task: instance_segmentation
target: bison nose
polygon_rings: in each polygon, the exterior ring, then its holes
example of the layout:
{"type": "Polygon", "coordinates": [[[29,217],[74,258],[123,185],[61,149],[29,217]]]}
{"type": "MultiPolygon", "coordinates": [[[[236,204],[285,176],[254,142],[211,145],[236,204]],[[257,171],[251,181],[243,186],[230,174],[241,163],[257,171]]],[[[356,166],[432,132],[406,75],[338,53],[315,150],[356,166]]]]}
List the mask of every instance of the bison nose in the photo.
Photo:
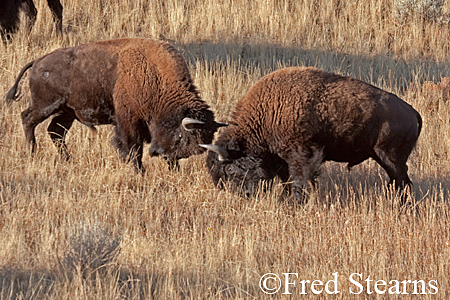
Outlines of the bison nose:
{"type": "Polygon", "coordinates": [[[150,156],[152,157],[159,156],[164,154],[164,149],[161,147],[157,145],[152,144],[150,148],[150,156]]]}

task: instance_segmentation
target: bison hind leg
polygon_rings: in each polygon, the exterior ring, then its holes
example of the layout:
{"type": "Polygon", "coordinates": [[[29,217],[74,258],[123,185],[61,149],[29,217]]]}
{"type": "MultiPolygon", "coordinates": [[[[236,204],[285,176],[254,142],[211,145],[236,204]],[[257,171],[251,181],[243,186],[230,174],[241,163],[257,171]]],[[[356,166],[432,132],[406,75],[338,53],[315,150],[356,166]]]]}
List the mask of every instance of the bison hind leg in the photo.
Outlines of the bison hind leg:
{"type": "Polygon", "coordinates": [[[47,130],[53,142],[57,148],[62,158],[69,161],[70,156],[65,140],[68,131],[71,127],[75,119],[74,114],[69,112],[62,112],[54,117],[49,125],[47,130]]]}
{"type": "Polygon", "coordinates": [[[411,184],[411,181],[408,176],[407,172],[408,168],[406,164],[407,158],[400,157],[393,152],[389,152],[389,156],[387,153],[388,152],[378,148],[374,148],[376,154],[373,158],[385,169],[388,174],[390,178],[390,184],[395,182],[395,186],[398,188],[404,187],[411,184]]]}
{"type": "MultiPolygon", "coordinates": [[[[395,151],[389,152],[383,150],[379,148],[374,148],[376,155],[372,156],[377,162],[387,172],[390,179],[389,183],[390,185],[394,184],[396,189],[396,190],[406,192],[411,190],[412,183],[407,173],[408,169],[406,164],[407,156],[403,155],[396,155],[395,151]]],[[[401,204],[405,204],[406,199],[404,194],[402,195],[401,204]]]]}
{"type": "Polygon", "coordinates": [[[62,34],[62,27],[63,11],[63,7],[60,1],[58,0],[47,0],[48,5],[49,7],[52,12],[54,20],[56,24],[57,33],[58,35],[62,34]]]}
{"type": "Polygon", "coordinates": [[[35,130],[36,126],[40,123],[46,119],[44,118],[36,118],[31,107],[29,107],[21,113],[22,123],[25,135],[26,140],[31,146],[31,152],[34,153],[36,147],[35,130]]]}
{"type": "Polygon", "coordinates": [[[38,109],[32,106],[31,106],[25,110],[21,113],[22,123],[25,135],[27,141],[31,146],[31,152],[34,153],[36,147],[35,130],[36,126],[42,122],[50,116],[56,112],[53,110],[46,110],[38,109]],[[47,112],[42,114],[42,111],[47,112]]]}
{"type": "Polygon", "coordinates": [[[32,0],[25,0],[27,1],[22,1],[22,9],[27,16],[28,16],[27,23],[27,27],[30,32],[35,23],[37,18],[37,10],[32,0]]]}

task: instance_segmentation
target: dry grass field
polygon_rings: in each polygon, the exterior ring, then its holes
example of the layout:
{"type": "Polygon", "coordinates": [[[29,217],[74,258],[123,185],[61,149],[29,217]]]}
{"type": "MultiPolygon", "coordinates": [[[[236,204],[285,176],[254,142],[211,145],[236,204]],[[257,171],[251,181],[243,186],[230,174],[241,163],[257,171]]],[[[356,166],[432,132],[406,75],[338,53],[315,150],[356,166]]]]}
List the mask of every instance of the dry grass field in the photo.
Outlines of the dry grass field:
{"type": "MultiPolygon", "coordinates": [[[[372,160],[348,170],[345,165],[330,162],[324,165],[319,188],[306,205],[300,207],[280,200],[280,186],[247,199],[214,187],[204,165],[205,154],[183,160],[179,172],[171,172],[161,158],[152,158],[144,151],[145,175],[135,175],[132,165],[121,162],[111,143],[113,131],[111,126],[99,127],[97,136],[80,124],[74,124],[67,138],[73,160],[62,162],[46,131],[48,120],[37,128],[38,153],[31,157],[24,138],[20,116],[31,100],[26,79],[21,86],[23,98],[9,106],[0,100],[0,299],[342,299],[448,299],[450,295],[450,210],[448,203],[450,189],[450,51],[450,27],[416,13],[403,20],[398,17],[394,0],[351,1],[347,0],[241,0],[163,0],[62,0],[64,7],[63,36],[58,38],[46,0],[35,0],[39,12],[37,21],[30,33],[23,25],[10,43],[0,44],[0,95],[3,100],[22,67],[28,62],[55,49],[105,39],[135,36],[169,40],[182,52],[204,100],[209,103],[219,121],[226,121],[236,102],[261,76],[285,66],[308,65],[355,77],[397,94],[422,113],[424,125],[418,144],[408,162],[410,176],[414,183],[412,204],[407,207],[398,207],[399,198],[386,186],[387,174],[372,160]],[[282,283],[281,290],[271,297],[260,290],[260,280],[265,273],[277,273],[282,283]],[[302,280],[335,281],[339,294],[328,295],[323,286],[315,285],[316,295],[308,282],[302,295],[302,280]],[[384,294],[374,291],[376,280],[384,280],[377,286],[384,294]]],[[[269,278],[265,283],[273,289],[277,281],[269,278]]],[[[443,15],[450,6],[445,3],[443,15]]]]}

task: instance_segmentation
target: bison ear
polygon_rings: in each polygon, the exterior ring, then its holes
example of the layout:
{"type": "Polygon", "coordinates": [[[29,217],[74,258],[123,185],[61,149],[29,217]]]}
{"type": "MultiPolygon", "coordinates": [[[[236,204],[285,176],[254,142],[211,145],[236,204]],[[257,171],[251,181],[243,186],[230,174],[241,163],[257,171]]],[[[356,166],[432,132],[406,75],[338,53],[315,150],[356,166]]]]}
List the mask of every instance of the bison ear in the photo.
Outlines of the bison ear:
{"type": "Polygon", "coordinates": [[[198,125],[203,125],[206,123],[192,118],[186,117],[182,120],[182,125],[185,130],[188,131],[192,131],[197,128],[200,126],[198,125]]]}
{"type": "Polygon", "coordinates": [[[224,161],[228,160],[229,155],[226,149],[217,145],[207,144],[199,144],[199,146],[205,148],[218,154],[218,157],[219,161],[224,161]]]}

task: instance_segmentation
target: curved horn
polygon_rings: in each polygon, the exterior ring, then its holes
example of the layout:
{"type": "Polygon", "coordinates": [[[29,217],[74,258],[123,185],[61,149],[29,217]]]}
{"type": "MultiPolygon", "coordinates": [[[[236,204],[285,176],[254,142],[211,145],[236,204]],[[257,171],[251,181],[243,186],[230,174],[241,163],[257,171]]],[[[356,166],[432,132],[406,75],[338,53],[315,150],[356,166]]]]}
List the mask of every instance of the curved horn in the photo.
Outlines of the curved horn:
{"type": "Polygon", "coordinates": [[[224,161],[228,159],[228,153],[226,149],[217,145],[207,144],[199,144],[199,146],[200,146],[214,152],[218,154],[218,157],[219,161],[224,161]]]}
{"type": "Polygon", "coordinates": [[[225,123],[221,123],[215,122],[215,124],[217,127],[218,128],[222,127],[226,127],[229,125],[225,123]]]}
{"type": "Polygon", "coordinates": [[[182,120],[182,125],[185,130],[188,131],[192,131],[194,129],[193,126],[195,124],[197,124],[202,125],[206,123],[192,118],[186,117],[182,120]]]}

